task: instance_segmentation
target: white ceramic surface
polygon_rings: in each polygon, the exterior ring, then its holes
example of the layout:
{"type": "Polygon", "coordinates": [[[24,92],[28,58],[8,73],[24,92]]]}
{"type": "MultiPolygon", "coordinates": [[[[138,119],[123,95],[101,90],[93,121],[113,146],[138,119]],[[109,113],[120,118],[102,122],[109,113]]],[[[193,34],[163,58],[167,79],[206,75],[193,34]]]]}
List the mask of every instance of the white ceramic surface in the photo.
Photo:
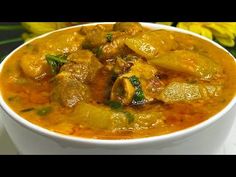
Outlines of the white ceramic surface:
{"type": "MultiPolygon", "coordinates": [[[[208,120],[202,123],[187,129],[170,134],[157,137],[152,137],[143,139],[123,140],[99,140],[80,138],[72,137],[58,134],[47,130],[32,124],[14,113],[4,102],[0,96],[1,105],[7,113],[2,113],[3,123],[9,135],[17,147],[20,153],[27,154],[213,154],[219,152],[230,131],[233,124],[234,118],[236,111],[236,109],[231,109],[236,102],[236,98],[222,111],[208,120]]],[[[173,30],[190,34],[197,36],[210,42],[213,42],[203,37],[187,31],[167,26],[153,24],[147,23],[143,23],[143,25],[154,29],[166,29],[173,30]]],[[[224,49],[216,43],[214,43],[218,47],[224,49]]]]}

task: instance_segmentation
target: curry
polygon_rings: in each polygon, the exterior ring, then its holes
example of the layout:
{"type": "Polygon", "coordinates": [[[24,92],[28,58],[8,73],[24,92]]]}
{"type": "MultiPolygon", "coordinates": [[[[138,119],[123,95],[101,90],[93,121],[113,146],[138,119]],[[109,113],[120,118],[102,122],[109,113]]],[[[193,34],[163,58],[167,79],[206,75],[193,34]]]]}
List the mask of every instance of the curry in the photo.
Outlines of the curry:
{"type": "Polygon", "coordinates": [[[30,122],[55,132],[79,137],[103,139],[126,139],[139,138],[162,135],[184,129],[195,125],[207,119],[221,111],[234,97],[236,88],[236,68],[234,58],[224,51],[206,41],[188,34],[164,30],[153,30],[145,28],[139,23],[133,22],[121,22],[113,24],[103,24],[78,27],[55,32],[32,41],[17,51],[6,61],[0,74],[1,94],[8,105],[18,114],[30,122]]]}

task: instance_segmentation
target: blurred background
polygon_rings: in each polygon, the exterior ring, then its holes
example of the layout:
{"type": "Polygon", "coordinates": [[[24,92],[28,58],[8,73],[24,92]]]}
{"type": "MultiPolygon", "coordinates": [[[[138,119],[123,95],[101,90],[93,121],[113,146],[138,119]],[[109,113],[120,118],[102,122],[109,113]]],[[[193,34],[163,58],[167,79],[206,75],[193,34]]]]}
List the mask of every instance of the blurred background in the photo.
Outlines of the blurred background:
{"type": "MultiPolygon", "coordinates": [[[[0,63],[4,58],[8,54],[17,47],[26,41],[37,36],[45,33],[51,31],[70,26],[86,23],[89,22],[12,22],[6,23],[8,22],[0,23],[0,63]]],[[[152,22],[157,23],[165,25],[169,25],[188,30],[197,33],[217,42],[225,48],[230,52],[236,57],[236,47],[235,43],[236,35],[236,22],[152,22]]]]}

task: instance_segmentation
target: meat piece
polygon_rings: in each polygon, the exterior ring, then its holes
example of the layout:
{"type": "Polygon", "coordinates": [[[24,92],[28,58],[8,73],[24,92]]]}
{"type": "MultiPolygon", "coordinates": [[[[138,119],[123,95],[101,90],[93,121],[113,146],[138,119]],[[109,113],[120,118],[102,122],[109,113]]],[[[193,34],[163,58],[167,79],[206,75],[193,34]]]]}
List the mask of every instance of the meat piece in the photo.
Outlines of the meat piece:
{"type": "Polygon", "coordinates": [[[89,127],[90,129],[101,130],[123,131],[126,130],[140,130],[154,127],[156,128],[159,126],[163,126],[164,124],[164,120],[165,118],[162,112],[158,111],[158,107],[152,110],[145,111],[129,110],[120,111],[115,111],[103,105],[96,105],[82,102],[77,104],[73,112],[71,118],[74,122],[84,126],[85,127],[89,127]],[[129,119],[126,113],[128,112],[133,116],[133,120],[129,122],[129,119]]]}
{"type": "Polygon", "coordinates": [[[114,32],[111,33],[112,37],[112,40],[109,44],[109,42],[101,46],[101,56],[98,57],[101,58],[106,58],[104,59],[113,58],[119,56],[123,57],[124,56],[132,52],[126,45],[125,47],[125,41],[126,41],[128,37],[135,35],[142,32],[143,31],[143,27],[139,23],[135,22],[117,22],[113,27],[114,32]]]}
{"type": "Polygon", "coordinates": [[[99,50],[100,50],[98,57],[102,59],[106,59],[115,58],[119,56],[119,57],[123,57],[129,53],[133,52],[126,46],[125,45],[125,41],[128,37],[128,35],[124,34],[124,35],[114,39],[113,40],[112,42],[104,44],[105,45],[100,46],[99,50]]]}
{"type": "Polygon", "coordinates": [[[99,47],[101,45],[106,43],[107,41],[107,35],[109,31],[107,31],[107,30],[104,26],[100,25],[97,25],[93,27],[88,26],[87,28],[86,26],[81,28],[80,33],[84,35],[85,35],[85,40],[83,42],[83,48],[87,49],[91,49],[99,47]]]}
{"type": "Polygon", "coordinates": [[[94,28],[85,30],[84,28],[83,30],[83,34],[86,34],[85,41],[84,39],[83,46],[84,48],[93,50],[96,54],[98,58],[102,59],[106,59],[113,58],[117,56],[123,56],[130,52],[131,50],[127,47],[124,44],[125,40],[131,35],[134,35],[143,30],[142,26],[138,23],[124,22],[126,23],[116,23],[112,29],[116,31],[110,31],[106,30],[106,28],[99,27],[98,25],[94,28]]]}
{"type": "Polygon", "coordinates": [[[89,99],[90,95],[89,89],[88,89],[87,85],[83,84],[80,80],[76,79],[72,74],[73,73],[62,71],[64,72],[61,72],[55,77],[54,86],[51,97],[52,99],[53,100],[58,102],[62,105],[68,107],[73,107],[77,102],[81,101],[85,101],[89,99]]]}
{"type": "Polygon", "coordinates": [[[88,86],[88,85],[92,80],[96,74],[97,72],[102,66],[98,60],[91,52],[83,50],[78,51],[80,52],[74,53],[68,56],[68,62],[61,67],[60,72],[59,74],[55,76],[54,81],[54,87],[52,93],[52,100],[60,102],[63,106],[72,107],[78,102],[81,101],[86,101],[91,97],[90,90],[88,86]]]}
{"type": "Polygon", "coordinates": [[[26,75],[31,78],[38,79],[44,78],[46,75],[50,75],[50,67],[47,62],[45,58],[46,54],[65,54],[77,51],[81,48],[81,45],[84,38],[83,36],[76,32],[68,32],[64,33],[59,32],[49,35],[46,41],[44,41],[44,44],[41,48],[39,44],[42,41],[39,39],[33,42],[33,44],[28,44],[29,49],[27,53],[20,59],[20,66],[25,75],[26,75]]]}
{"type": "Polygon", "coordinates": [[[130,35],[134,35],[138,33],[143,31],[143,28],[141,24],[137,22],[118,22],[114,24],[113,29],[114,31],[118,31],[125,32],[125,33],[130,35]]]}
{"type": "Polygon", "coordinates": [[[150,90],[150,85],[152,81],[155,77],[156,73],[158,72],[156,68],[144,62],[140,59],[136,61],[135,61],[133,65],[128,72],[123,74],[118,77],[113,85],[111,93],[111,100],[115,100],[120,102],[126,105],[130,104],[134,95],[135,91],[134,87],[131,83],[129,79],[130,77],[135,76],[139,79],[142,88],[146,99],[148,100],[146,101],[151,101],[154,99],[149,94],[153,92],[151,88],[150,90]]]}
{"type": "Polygon", "coordinates": [[[87,82],[85,83],[91,82],[96,73],[102,66],[102,65],[94,55],[93,53],[87,50],[79,50],[78,52],[70,54],[67,59],[69,62],[61,67],[61,71],[71,72],[74,77],[82,82],[87,82]]]}
{"type": "Polygon", "coordinates": [[[106,27],[103,25],[102,25],[98,24],[100,25],[90,26],[82,26],[80,29],[79,33],[83,35],[88,35],[89,33],[93,33],[103,31],[108,31],[106,27]]]}
{"type": "Polygon", "coordinates": [[[133,65],[134,61],[126,61],[126,60],[119,57],[115,60],[115,65],[114,63],[112,69],[114,70],[112,71],[119,75],[124,73],[128,71],[132,65],[133,65]]]}
{"type": "Polygon", "coordinates": [[[20,66],[25,75],[31,78],[36,79],[41,79],[45,77],[46,75],[50,73],[50,68],[47,63],[44,57],[41,53],[37,54],[28,54],[30,53],[23,55],[21,59],[20,60],[20,66]]]}
{"type": "Polygon", "coordinates": [[[131,103],[134,95],[135,93],[135,88],[131,83],[128,77],[126,77],[120,76],[122,77],[118,77],[113,85],[111,92],[111,100],[113,100],[121,102],[123,104],[127,105],[131,103]]]}

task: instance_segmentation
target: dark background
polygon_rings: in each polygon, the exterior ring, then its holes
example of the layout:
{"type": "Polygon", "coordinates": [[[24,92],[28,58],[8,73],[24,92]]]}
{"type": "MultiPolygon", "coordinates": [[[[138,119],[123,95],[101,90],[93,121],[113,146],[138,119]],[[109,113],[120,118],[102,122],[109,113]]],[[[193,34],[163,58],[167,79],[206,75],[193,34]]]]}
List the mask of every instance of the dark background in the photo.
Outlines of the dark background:
{"type": "MultiPolygon", "coordinates": [[[[24,29],[20,29],[18,30],[0,30],[0,41],[10,39],[16,38],[21,36],[22,33],[25,32],[24,29]]],[[[17,47],[24,42],[15,42],[8,44],[0,45],[0,57],[6,56],[8,54],[17,47]]],[[[21,24],[18,22],[0,22],[0,25],[7,25],[12,24],[16,25],[17,24],[21,24]]]]}

